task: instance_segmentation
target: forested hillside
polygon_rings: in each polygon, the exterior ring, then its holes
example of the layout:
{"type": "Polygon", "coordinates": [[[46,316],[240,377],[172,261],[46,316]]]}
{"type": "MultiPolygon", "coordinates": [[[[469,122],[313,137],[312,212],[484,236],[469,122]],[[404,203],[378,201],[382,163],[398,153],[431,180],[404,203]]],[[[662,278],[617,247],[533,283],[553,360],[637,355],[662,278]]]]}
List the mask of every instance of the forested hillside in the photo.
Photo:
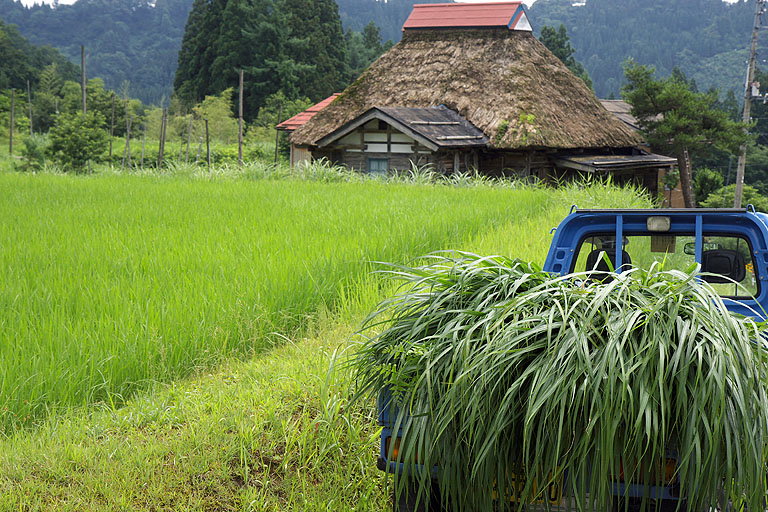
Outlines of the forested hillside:
{"type": "Polygon", "coordinates": [[[191,105],[202,100],[208,95],[218,94],[228,87],[237,87],[239,70],[244,69],[252,86],[248,88],[248,96],[245,100],[248,118],[253,118],[268,96],[279,91],[290,98],[305,96],[317,101],[343,88],[350,79],[347,67],[347,49],[336,5],[333,0],[262,0],[255,2],[240,0],[195,0],[185,31],[174,86],[176,92],[182,101],[191,105]]]}
{"type": "Polygon", "coordinates": [[[176,66],[178,52],[191,0],[81,0],[71,5],[58,5],[55,9],[48,5],[38,5],[28,8],[13,0],[0,0],[0,19],[18,26],[21,33],[36,45],[48,44],[59,49],[73,61],[80,62],[80,45],[87,45],[87,75],[101,77],[108,88],[121,91],[148,103],[160,104],[162,99],[169,97],[176,66]]]}
{"type": "MultiPolygon", "coordinates": [[[[574,57],[586,67],[599,97],[618,96],[623,77],[622,63],[629,56],[639,63],[654,65],[661,76],[668,75],[676,65],[703,90],[712,86],[738,91],[742,85],[754,3],[744,0],[731,4],[718,0],[588,0],[585,5],[569,0],[538,0],[530,9],[532,23],[538,34],[542,27],[565,25],[576,53],[574,57]]],[[[80,0],[72,5],[37,5],[27,8],[15,0],[0,0],[0,20],[18,25],[20,33],[36,44],[48,44],[57,48],[75,62],[79,62],[80,44],[86,44],[88,52],[88,75],[102,77],[107,87],[125,92],[148,103],[158,104],[170,98],[185,26],[194,0],[80,0]]],[[[364,29],[372,20],[379,29],[382,39],[397,42],[401,35],[401,27],[415,0],[335,0],[348,48],[347,67],[341,74],[354,75],[368,62],[367,56],[360,57],[364,29]]],[[[318,10],[306,25],[297,27],[292,41],[281,32],[278,52],[284,52],[288,45],[302,45],[309,37],[301,31],[324,23],[318,10]]],[[[318,48],[306,48],[305,58],[318,53],[318,48]]],[[[270,2],[254,3],[254,9],[264,9],[270,2]]],[[[243,33],[244,39],[261,37],[254,33],[243,33]]],[[[338,31],[328,33],[337,40],[343,35],[338,31]]],[[[229,25],[241,26],[242,20],[233,20],[229,25]]],[[[337,42],[328,40],[331,53],[337,42]]],[[[421,2],[436,2],[441,0],[417,0],[421,2]]],[[[308,94],[313,99],[322,94],[308,94]]]]}
{"type": "MultiPolygon", "coordinates": [[[[45,4],[26,7],[16,0],[0,0],[0,20],[17,25],[21,34],[37,45],[47,44],[59,49],[71,60],[79,63],[81,45],[86,44],[88,57],[87,66],[88,75],[101,77],[108,88],[121,91],[150,104],[168,103],[172,91],[184,30],[194,0],[81,0],[71,5],[60,4],[54,7],[45,4]]],[[[346,76],[355,75],[370,62],[370,40],[364,41],[366,25],[373,21],[380,29],[383,40],[399,41],[401,25],[415,3],[411,0],[339,0],[339,16],[345,33],[337,31],[327,34],[335,38],[330,45],[344,44],[338,40],[343,37],[350,48],[348,69],[341,71],[346,76]]],[[[326,3],[311,3],[314,14],[309,19],[326,15],[318,10],[326,3]]],[[[254,2],[254,9],[266,9],[269,2],[254,2]]],[[[301,45],[306,38],[302,36],[290,43],[301,45]]],[[[338,83],[332,81],[325,89],[338,88],[338,83]]],[[[307,57],[320,49],[307,48],[307,57]]],[[[242,20],[235,20],[230,26],[241,26],[242,20]]],[[[257,34],[244,34],[245,38],[259,37],[257,34]]],[[[426,2],[435,2],[440,0],[422,0],[426,2]]],[[[315,25],[314,21],[306,27],[315,25]]]]}
{"type": "Polygon", "coordinates": [[[48,66],[54,65],[62,79],[77,79],[79,70],[55,49],[47,46],[37,47],[22,37],[16,27],[7,25],[0,20],[0,73],[0,90],[14,88],[24,90],[29,79],[32,87],[37,86],[42,70],[48,66]]]}
{"type": "Polygon", "coordinates": [[[623,74],[622,63],[630,56],[638,63],[656,66],[659,75],[666,76],[677,66],[703,90],[714,86],[724,91],[731,88],[741,94],[746,70],[747,49],[749,44],[754,10],[754,1],[741,0],[731,5],[720,0],[588,0],[584,5],[568,0],[537,0],[530,9],[530,17],[537,33],[545,26],[565,25],[576,53],[574,58],[584,64],[593,82],[598,97],[619,96],[623,74]]]}
{"type": "Polygon", "coordinates": [[[402,35],[402,26],[412,9],[414,3],[446,3],[454,1],[452,0],[336,0],[339,7],[340,16],[345,29],[350,29],[361,32],[365,25],[372,21],[380,28],[383,39],[398,42],[402,35]]]}

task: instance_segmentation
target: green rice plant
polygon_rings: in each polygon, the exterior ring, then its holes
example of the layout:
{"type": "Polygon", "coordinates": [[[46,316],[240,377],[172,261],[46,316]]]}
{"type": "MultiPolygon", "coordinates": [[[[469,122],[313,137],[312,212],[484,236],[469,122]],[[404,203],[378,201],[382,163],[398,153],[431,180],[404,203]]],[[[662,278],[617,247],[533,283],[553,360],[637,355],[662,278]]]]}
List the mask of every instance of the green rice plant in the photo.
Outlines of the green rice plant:
{"type": "Polygon", "coordinates": [[[493,177],[481,173],[476,169],[470,169],[472,170],[461,171],[457,171],[447,175],[443,176],[443,181],[450,186],[459,187],[488,186],[492,186],[496,185],[497,180],[493,177]]]}
{"type": "MultiPolygon", "coordinates": [[[[422,253],[459,245],[494,226],[502,226],[537,216],[552,192],[544,190],[514,191],[389,184],[373,181],[322,183],[290,179],[239,179],[237,165],[214,174],[179,166],[179,174],[106,173],[101,168],[87,176],[17,173],[0,174],[0,255],[0,431],[7,432],[37,423],[52,411],[101,402],[117,406],[154,381],[169,381],[213,367],[233,357],[247,357],[302,331],[319,308],[334,309],[346,292],[351,297],[373,260],[406,261],[422,253]]],[[[554,208],[567,212],[566,204],[554,208]]]]}
{"type": "Polygon", "coordinates": [[[412,160],[410,162],[410,168],[402,171],[397,171],[388,177],[387,181],[390,183],[402,183],[400,182],[416,184],[432,184],[437,182],[440,174],[434,170],[434,165],[428,164],[420,165],[412,160]]]}
{"type": "Polygon", "coordinates": [[[293,175],[297,178],[308,181],[313,181],[327,183],[335,183],[357,181],[364,179],[364,175],[358,173],[344,166],[338,165],[324,158],[308,162],[302,162],[293,168],[293,175]]]}
{"type": "MultiPolygon", "coordinates": [[[[621,477],[649,489],[661,480],[660,467],[672,453],[677,461],[674,475],[679,481],[680,507],[698,511],[725,504],[727,494],[737,507],[756,512],[764,510],[768,419],[768,365],[764,324],[730,314],[709,284],[697,282],[695,265],[688,272],[633,269],[606,283],[591,282],[587,273],[554,278],[534,264],[501,257],[481,257],[468,253],[437,253],[426,257],[423,265],[412,267],[391,265],[387,272],[404,283],[400,292],[382,303],[364,324],[369,332],[382,331],[360,345],[355,361],[359,394],[389,388],[397,408],[394,430],[403,429],[399,458],[419,484],[422,500],[430,490],[430,471],[418,471],[414,464],[437,469],[441,499],[457,510],[519,509],[541,498],[547,486],[567,476],[565,491],[574,507],[608,510],[612,502],[611,485],[621,477]],[[514,487],[522,474],[527,476],[523,487],[514,487]]],[[[399,478],[395,490],[403,493],[407,478],[399,478]]],[[[642,501],[646,510],[654,506],[647,500],[642,501]]]]}

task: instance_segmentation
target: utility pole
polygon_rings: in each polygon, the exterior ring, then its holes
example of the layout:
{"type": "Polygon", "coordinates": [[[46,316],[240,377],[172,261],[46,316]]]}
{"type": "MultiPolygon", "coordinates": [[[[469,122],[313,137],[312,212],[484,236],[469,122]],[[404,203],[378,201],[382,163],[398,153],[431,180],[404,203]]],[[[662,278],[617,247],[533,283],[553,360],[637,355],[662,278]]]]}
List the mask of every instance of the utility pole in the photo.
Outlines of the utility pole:
{"type": "Polygon", "coordinates": [[[86,114],[86,79],[85,46],[81,44],[81,89],[82,109],[82,113],[84,117],[86,114]]]}
{"type": "Polygon", "coordinates": [[[31,95],[31,89],[30,82],[31,81],[27,80],[27,96],[28,102],[29,120],[30,136],[34,135],[33,134],[33,121],[31,95]]]}
{"type": "MultiPolygon", "coordinates": [[[[750,122],[750,118],[752,91],[752,85],[754,78],[756,63],[758,32],[760,28],[760,18],[763,13],[766,0],[756,0],[756,5],[753,30],[751,42],[744,96],[744,107],[742,120],[745,124],[750,122]]],[[[737,166],[735,186],[734,208],[741,208],[746,158],[746,144],[741,144],[737,166]]]]}
{"type": "MultiPolygon", "coordinates": [[[[276,139],[275,146],[274,163],[277,164],[278,160],[279,152],[280,130],[276,129],[276,139]]],[[[282,108],[283,106],[281,102],[279,108],[276,127],[283,121],[281,120],[282,114],[282,108]]],[[[293,165],[293,163],[291,160],[290,164],[293,165]]]]}
{"type": "Polygon", "coordinates": [[[242,68],[239,73],[239,114],[238,149],[238,164],[241,168],[243,165],[243,100],[244,78],[244,73],[242,68]]]}
{"type": "Polygon", "coordinates": [[[15,88],[11,88],[11,106],[10,117],[9,140],[9,155],[13,155],[13,141],[15,121],[15,88]]]}
{"type": "Polygon", "coordinates": [[[109,152],[110,164],[111,166],[111,161],[113,145],[114,130],[115,112],[115,93],[113,92],[111,96],[111,120],[110,129],[109,152]]]}

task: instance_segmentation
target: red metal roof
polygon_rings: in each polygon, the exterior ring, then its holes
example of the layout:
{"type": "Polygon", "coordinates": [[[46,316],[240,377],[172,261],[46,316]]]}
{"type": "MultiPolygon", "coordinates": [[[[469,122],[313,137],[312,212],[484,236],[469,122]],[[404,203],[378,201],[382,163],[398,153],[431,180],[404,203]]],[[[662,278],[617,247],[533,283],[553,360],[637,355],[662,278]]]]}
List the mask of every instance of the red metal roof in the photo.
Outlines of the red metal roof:
{"type": "Polygon", "coordinates": [[[465,28],[476,27],[491,28],[504,27],[514,30],[532,31],[521,1],[513,2],[458,3],[442,4],[417,4],[403,26],[403,30],[418,29],[451,28],[465,28]]]}
{"type": "Polygon", "coordinates": [[[304,124],[310,119],[334,100],[341,93],[334,93],[334,94],[316,104],[304,111],[282,122],[276,126],[276,129],[290,132],[293,131],[304,124]]]}

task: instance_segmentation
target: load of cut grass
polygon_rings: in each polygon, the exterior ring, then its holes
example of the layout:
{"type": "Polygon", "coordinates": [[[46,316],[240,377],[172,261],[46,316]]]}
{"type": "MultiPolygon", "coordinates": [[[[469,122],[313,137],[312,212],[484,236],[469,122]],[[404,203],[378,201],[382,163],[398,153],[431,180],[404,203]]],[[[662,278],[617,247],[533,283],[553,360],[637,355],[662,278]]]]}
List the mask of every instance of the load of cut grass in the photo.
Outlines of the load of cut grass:
{"type": "MultiPolygon", "coordinates": [[[[709,284],[696,282],[694,267],[688,272],[634,269],[605,282],[592,282],[585,274],[554,278],[534,265],[501,257],[479,257],[465,252],[430,255],[420,267],[393,267],[390,272],[405,283],[398,294],[385,302],[367,319],[365,328],[381,332],[364,342],[355,358],[360,393],[388,389],[393,398],[395,431],[403,429],[398,459],[405,464],[405,472],[420,483],[420,499],[430,492],[434,472],[417,470],[415,465],[436,470],[441,500],[456,510],[510,509],[541,500],[549,485],[564,480],[564,491],[574,507],[610,510],[612,483],[623,480],[648,487],[677,481],[681,507],[701,511],[729,499],[757,512],[764,509],[768,400],[765,325],[730,314],[709,284]],[[663,473],[668,458],[677,459],[673,475],[663,473]]],[[[406,479],[400,478],[394,489],[402,493],[406,479]]]]}

